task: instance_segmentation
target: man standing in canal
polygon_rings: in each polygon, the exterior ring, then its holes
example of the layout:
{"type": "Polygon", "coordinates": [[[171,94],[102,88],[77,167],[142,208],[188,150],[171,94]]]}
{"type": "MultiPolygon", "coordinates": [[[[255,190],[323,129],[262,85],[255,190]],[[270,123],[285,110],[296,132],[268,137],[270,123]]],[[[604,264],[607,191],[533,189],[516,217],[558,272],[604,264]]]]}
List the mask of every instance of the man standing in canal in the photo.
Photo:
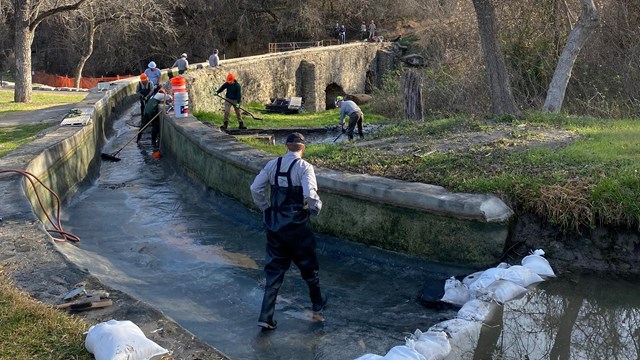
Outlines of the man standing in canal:
{"type": "Polygon", "coordinates": [[[315,251],[316,241],[309,220],[310,215],[316,215],[321,211],[322,203],[317,192],[317,184],[313,166],[301,158],[305,148],[305,139],[301,133],[292,133],[287,137],[285,146],[288,152],[283,156],[269,161],[254,180],[250,188],[254,203],[263,211],[263,222],[267,231],[266,262],[265,268],[266,280],[261,312],[257,324],[265,330],[275,329],[278,323],[273,319],[277,296],[285,275],[292,262],[299,268],[302,277],[308,286],[314,315],[320,315],[327,302],[327,297],[321,293],[318,274],[319,266],[315,251]],[[265,196],[265,190],[270,186],[270,203],[265,196]]]}

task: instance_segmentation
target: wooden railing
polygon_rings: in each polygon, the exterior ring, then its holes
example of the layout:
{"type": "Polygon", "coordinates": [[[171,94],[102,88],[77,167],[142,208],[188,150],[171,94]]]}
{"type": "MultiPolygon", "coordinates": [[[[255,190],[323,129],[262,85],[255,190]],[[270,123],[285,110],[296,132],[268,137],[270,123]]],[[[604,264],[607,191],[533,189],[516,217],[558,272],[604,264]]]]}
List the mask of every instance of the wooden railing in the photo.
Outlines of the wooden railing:
{"type": "Polygon", "coordinates": [[[291,42],[273,43],[269,43],[269,53],[273,53],[286,51],[290,51],[308,48],[334,45],[338,45],[339,41],[336,39],[331,39],[329,40],[325,40],[305,42],[291,42]]]}

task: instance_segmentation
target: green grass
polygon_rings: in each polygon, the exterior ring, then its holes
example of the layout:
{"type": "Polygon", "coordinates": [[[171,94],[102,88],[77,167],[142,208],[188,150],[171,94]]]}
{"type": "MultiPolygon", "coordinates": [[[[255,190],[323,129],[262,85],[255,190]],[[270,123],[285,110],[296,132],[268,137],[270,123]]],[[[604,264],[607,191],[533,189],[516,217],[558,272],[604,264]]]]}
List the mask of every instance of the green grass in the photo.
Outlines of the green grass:
{"type": "Polygon", "coordinates": [[[66,104],[79,102],[87,96],[87,93],[71,93],[49,92],[34,92],[32,96],[32,103],[17,103],[13,102],[14,96],[13,90],[0,89],[0,120],[3,115],[21,111],[28,111],[35,110],[66,104]]]}
{"type": "MultiPolygon", "coordinates": [[[[311,128],[327,127],[339,124],[339,110],[335,109],[319,112],[304,112],[296,114],[284,114],[267,112],[265,106],[256,102],[241,105],[256,117],[263,120],[255,120],[247,114],[243,114],[243,121],[247,127],[252,128],[311,128]]],[[[223,123],[223,111],[217,112],[197,112],[193,115],[200,120],[220,127],[223,123]]],[[[383,116],[371,114],[367,114],[368,106],[363,106],[362,108],[365,115],[366,122],[370,124],[382,122],[383,116]]],[[[230,119],[230,128],[237,127],[235,113],[231,110],[230,119]]],[[[347,117],[346,122],[349,122],[347,117]]]]}
{"type": "Polygon", "coordinates": [[[30,298],[29,295],[16,289],[12,282],[0,271],[0,359],[85,359],[89,360],[94,358],[84,347],[84,332],[90,327],[83,319],[70,316],[59,310],[30,298]]]}
{"type": "MultiPolygon", "coordinates": [[[[640,121],[627,119],[617,120],[532,113],[521,119],[507,118],[490,121],[460,116],[454,118],[432,119],[419,124],[403,121],[378,121],[386,126],[367,138],[392,139],[412,144],[417,149],[423,148],[436,138],[447,138],[465,131],[485,132],[489,133],[502,124],[518,125],[506,137],[492,143],[460,150],[440,151],[424,155],[407,152],[391,153],[374,146],[355,146],[349,143],[325,144],[309,144],[304,157],[316,165],[339,170],[439,185],[458,192],[491,193],[500,197],[517,211],[535,213],[564,228],[580,231],[600,224],[633,228],[640,226],[640,121]],[[540,130],[569,130],[576,139],[561,146],[515,146],[525,140],[535,141],[542,137],[540,130]],[[537,131],[527,130],[536,126],[537,131]]],[[[280,156],[284,152],[283,145],[271,146],[260,141],[246,140],[251,145],[280,156]]]]}
{"type": "Polygon", "coordinates": [[[39,133],[51,126],[46,124],[42,124],[38,125],[29,125],[13,127],[0,127],[0,158],[11,152],[20,146],[29,142],[36,138],[39,133]]]}

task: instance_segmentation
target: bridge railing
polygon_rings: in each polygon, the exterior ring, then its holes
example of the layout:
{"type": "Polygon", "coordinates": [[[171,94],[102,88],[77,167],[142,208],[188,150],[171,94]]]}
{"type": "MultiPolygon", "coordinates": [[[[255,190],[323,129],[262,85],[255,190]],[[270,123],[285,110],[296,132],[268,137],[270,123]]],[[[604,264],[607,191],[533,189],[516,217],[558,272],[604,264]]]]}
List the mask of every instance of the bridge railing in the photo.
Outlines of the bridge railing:
{"type": "Polygon", "coordinates": [[[289,42],[273,43],[269,43],[269,53],[273,53],[286,51],[290,51],[308,48],[334,45],[338,45],[339,41],[336,39],[330,39],[328,40],[324,40],[304,42],[289,42]]]}

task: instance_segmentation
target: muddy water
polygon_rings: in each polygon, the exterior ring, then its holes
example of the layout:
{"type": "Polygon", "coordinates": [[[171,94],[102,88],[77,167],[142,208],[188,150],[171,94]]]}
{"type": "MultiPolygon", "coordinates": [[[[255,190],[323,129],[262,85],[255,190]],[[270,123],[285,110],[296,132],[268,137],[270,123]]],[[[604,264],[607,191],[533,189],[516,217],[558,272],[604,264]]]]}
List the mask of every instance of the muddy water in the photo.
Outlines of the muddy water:
{"type": "MultiPolygon", "coordinates": [[[[344,240],[318,235],[318,251],[321,270],[321,285],[330,297],[324,321],[313,321],[305,284],[294,267],[288,273],[280,293],[276,314],[278,330],[262,333],[256,324],[262,295],[265,236],[261,227],[259,215],[224,195],[207,189],[185,176],[167,159],[152,159],[148,134],[140,146],[130,145],[118,155],[123,161],[102,163],[98,180],[83,188],[64,209],[64,228],[80,236],[81,243],[58,245],[67,256],[108,284],[158,308],[194,334],[234,359],[353,359],[365,353],[385,354],[391,347],[404,343],[404,337],[417,329],[425,330],[444,319],[455,317],[456,309],[434,310],[423,307],[418,300],[424,284],[430,280],[469,273],[470,269],[445,266],[360,245],[344,240]]],[[[509,304],[497,315],[496,324],[476,339],[478,350],[470,349],[465,356],[478,359],[491,358],[491,353],[512,359],[539,359],[551,357],[573,359],[638,358],[638,319],[640,289],[619,281],[574,278],[570,280],[559,279],[546,282],[523,299],[509,304]]],[[[112,152],[134,136],[136,129],[126,124],[138,121],[126,113],[115,125],[117,134],[104,151],[112,152]]]]}

